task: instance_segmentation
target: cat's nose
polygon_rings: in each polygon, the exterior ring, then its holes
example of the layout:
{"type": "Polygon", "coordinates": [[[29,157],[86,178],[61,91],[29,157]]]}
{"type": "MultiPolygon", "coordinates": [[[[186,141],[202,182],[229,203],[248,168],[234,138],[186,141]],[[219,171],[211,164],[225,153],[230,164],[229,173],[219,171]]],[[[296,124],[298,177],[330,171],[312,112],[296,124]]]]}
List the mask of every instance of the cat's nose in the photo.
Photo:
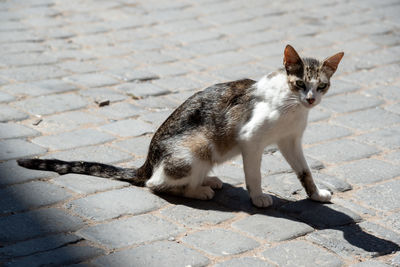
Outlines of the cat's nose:
{"type": "Polygon", "coordinates": [[[313,104],[315,102],[315,98],[306,98],[306,99],[309,104],[313,104]]]}

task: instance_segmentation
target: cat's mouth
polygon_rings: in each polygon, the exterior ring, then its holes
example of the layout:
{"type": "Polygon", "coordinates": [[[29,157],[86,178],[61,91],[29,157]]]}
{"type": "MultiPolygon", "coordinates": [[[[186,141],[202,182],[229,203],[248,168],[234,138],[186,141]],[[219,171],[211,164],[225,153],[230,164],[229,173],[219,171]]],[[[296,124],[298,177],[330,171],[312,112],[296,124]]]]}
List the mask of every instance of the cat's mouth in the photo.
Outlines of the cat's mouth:
{"type": "Polygon", "coordinates": [[[305,106],[305,107],[310,109],[317,105],[317,102],[316,101],[309,103],[311,102],[305,101],[301,101],[302,105],[305,106]]]}

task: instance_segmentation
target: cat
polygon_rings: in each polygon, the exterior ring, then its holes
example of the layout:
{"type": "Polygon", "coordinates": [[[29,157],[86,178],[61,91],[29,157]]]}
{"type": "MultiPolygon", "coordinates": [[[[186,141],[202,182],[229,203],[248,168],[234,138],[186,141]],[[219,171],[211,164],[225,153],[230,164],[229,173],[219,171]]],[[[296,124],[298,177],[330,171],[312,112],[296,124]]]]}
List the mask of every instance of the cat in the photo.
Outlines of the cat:
{"type": "Polygon", "coordinates": [[[344,54],[340,52],[321,62],[312,58],[301,58],[292,46],[287,45],[284,51],[283,68],[264,76],[258,81],[247,79],[217,84],[196,93],[175,110],[158,129],[151,140],[146,161],[140,168],[123,168],[92,162],[74,161],[70,162],[48,159],[18,159],[18,165],[32,169],[54,171],[60,174],[73,173],[83,174],[128,181],[134,185],[145,186],[156,192],[165,192],[186,197],[205,200],[213,198],[216,189],[221,189],[223,182],[216,177],[207,176],[214,165],[222,163],[235,156],[242,154],[246,186],[252,202],[256,207],[267,207],[273,204],[272,196],[262,192],[260,166],[264,148],[275,143],[297,176],[310,199],[321,202],[330,202],[332,192],[316,187],[302,150],[302,136],[307,124],[307,118],[310,109],[320,103],[322,96],[329,90],[331,77],[335,72],[344,54]]]}

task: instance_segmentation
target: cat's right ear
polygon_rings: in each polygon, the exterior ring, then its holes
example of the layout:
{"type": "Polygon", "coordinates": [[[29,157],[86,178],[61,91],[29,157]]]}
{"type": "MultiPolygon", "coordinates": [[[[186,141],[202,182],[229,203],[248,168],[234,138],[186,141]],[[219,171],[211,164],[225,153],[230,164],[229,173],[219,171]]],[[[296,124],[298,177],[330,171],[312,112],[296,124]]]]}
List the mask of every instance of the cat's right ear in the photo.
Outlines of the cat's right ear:
{"type": "Polygon", "coordinates": [[[287,45],[284,51],[284,58],[283,63],[287,72],[287,74],[292,74],[301,77],[303,73],[303,63],[300,57],[296,51],[291,45],[287,45]]]}

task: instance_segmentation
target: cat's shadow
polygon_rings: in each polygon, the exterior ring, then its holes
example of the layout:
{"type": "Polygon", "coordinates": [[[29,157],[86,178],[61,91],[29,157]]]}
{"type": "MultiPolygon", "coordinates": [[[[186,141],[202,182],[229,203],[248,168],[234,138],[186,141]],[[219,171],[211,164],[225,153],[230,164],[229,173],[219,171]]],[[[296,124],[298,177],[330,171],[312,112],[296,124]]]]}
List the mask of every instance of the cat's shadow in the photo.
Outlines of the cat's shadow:
{"type": "MultiPolygon", "coordinates": [[[[272,207],[263,209],[254,207],[250,201],[247,191],[240,187],[235,187],[229,184],[224,183],[223,189],[217,191],[213,200],[207,201],[194,200],[162,194],[158,195],[171,204],[182,205],[196,209],[203,210],[214,210],[224,212],[245,212],[251,215],[258,214],[286,219],[305,223],[317,230],[325,230],[330,229],[342,232],[344,239],[353,246],[366,251],[369,256],[374,257],[393,253],[400,250],[399,245],[391,241],[378,237],[363,230],[357,223],[363,219],[354,213],[337,205],[331,204],[322,204],[306,199],[298,201],[290,201],[273,196],[274,204],[272,207]]],[[[316,236],[318,237],[326,240],[321,242],[336,242],[328,239],[332,238],[328,233],[328,237],[316,236]]],[[[341,249],[347,249],[348,245],[341,243],[338,239],[336,246],[345,246],[341,249]]]]}

